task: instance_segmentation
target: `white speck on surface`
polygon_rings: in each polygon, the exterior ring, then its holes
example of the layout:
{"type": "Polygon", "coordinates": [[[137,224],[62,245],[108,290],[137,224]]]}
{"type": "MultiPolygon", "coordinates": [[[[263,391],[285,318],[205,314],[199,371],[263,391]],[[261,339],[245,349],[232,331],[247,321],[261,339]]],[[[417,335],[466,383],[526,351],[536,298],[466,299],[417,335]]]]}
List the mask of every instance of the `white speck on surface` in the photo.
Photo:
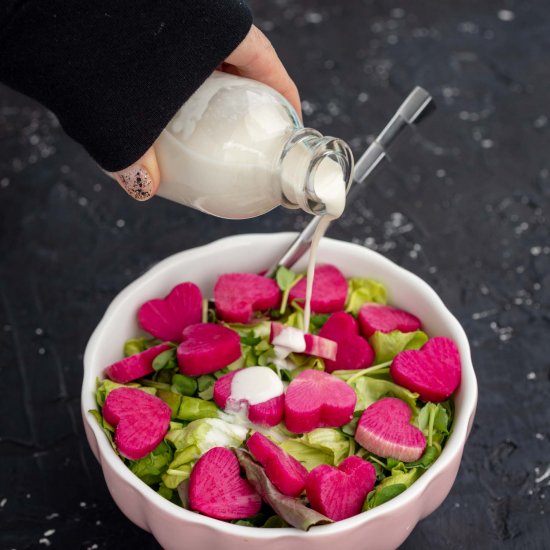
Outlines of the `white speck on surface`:
{"type": "Polygon", "coordinates": [[[514,228],[515,233],[519,235],[526,231],[529,227],[529,225],[527,222],[523,222],[514,228]]]}
{"type": "Polygon", "coordinates": [[[45,530],[44,535],[43,533],[44,537],[49,537],[56,533],[55,529],[50,529],[46,531],[45,530]]]}
{"type": "Polygon", "coordinates": [[[368,93],[364,92],[362,92],[357,96],[357,100],[361,103],[368,101],[369,97],[368,93]]]}
{"type": "Polygon", "coordinates": [[[123,228],[126,224],[125,220],[121,219],[117,219],[119,220],[116,220],[116,226],[119,228],[123,228]]]}
{"type": "Polygon", "coordinates": [[[59,517],[59,513],[55,512],[52,513],[45,516],[46,521],[47,520],[51,520],[56,518],[59,517]]]}
{"type": "Polygon", "coordinates": [[[548,122],[548,117],[545,115],[540,115],[534,120],[533,125],[534,127],[539,129],[544,127],[547,126],[548,122]]]}
{"type": "Polygon", "coordinates": [[[84,207],[88,205],[88,199],[85,197],[79,197],[77,201],[79,205],[84,207]]]}
{"type": "Polygon", "coordinates": [[[530,248],[530,254],[534,256],[539,256],[542,252],[542,247],[540,246],[534,246],[530,248]]]}
{"type": "Polygon", "coordinates": [[[314,24],[318,24],[322,22],[323,21],[323,17],[321,13],[309,11],[305,13],[304,18],[308,23],[314,24]]]}
{"type": "Polygon", "coordinates": [[[102,189],[102,185],[98,183],[97,183],[95,184],[94,184],[92,189],[93,189],[94,192],[100,192],[102,189]]]}
{"type": "Polygon", "coordinates": [[[485,149],[488,149],[493,147],[494,145],[494,141],[490,139],[484,139],[482,140],[481,141],[481,147],[485,149]]]}
{"type": "Polygon", "coordinates": [[[2,188],[6,188],[9,186],[10,182],[9,178],[5,177],[0,180],[0,187],[2,188]]]}
{"type": "Polygon", "coordinates": [[[25,495],[26,499],[30,499],[31,498],[31,494],[29,493],[28,493],[25,495]]]}
{"type": "Polygon", "coordinates": [[[0,508],[2,508],[6,505],[7,501],[7,498],[3,498],[0,502],[0,508]]]}
{"type": "Polygon", "coordinates": [[[101,526],[102,524],[101,520],[97,520],[95,523],[96,526],[101,526]]]}
{"type": "Polygon", "coordinates": [[[401,8],[393,8],[390,12],[390,17],[398,19],[404,17],[405,13],[405,10],[401,8]]]}
{"type": "Polygon", "coordinates": [[[51,547],[51,541],[49,539],[45,538],[40,538],[38,543],[49,547],[50,545],[51,547]]]}
{"type": "Polygon", "coordinates": [[[536,439],[541,441],[545,439],[545,438],[544,434],[540,433],[536,433],[535,436],[536,439]]]}
{"type": "Polygon", "coordinates": [[[39,335],[43,335],[44,332],[42,328],[39,327],[35,329],[35,334],[41,336],[39,335]]]}
{"type": "Polygon", "coordinates": [[[458,27],[458,31],[463,33],[470,34],[477,34],[479,30],[479,29],[478,25],[472,22],[463,22],[459,23],[458,27]]]}
{"type": "Polygon", "coordinates": [[[497,15],[498,19],[505,22],[509,22],[515,19],[515,14],[512,10],[503,9],[498,11],[497,15]]]}
{"type": "Polygon", "coordinates": [[[99,548],[97,544],[95,543],[92,545],[87,547],[87,550],[97,550],[99,548]]]}
{"type": "Polygon", "coordinates": [[[497,313],[499,309],[493,308],[491,309],[490,309],[478,312],[474,312],[472,315],[472,320],[477,320],[485,318],[493,315],[497,313]]]}
{"type": "Polygon", "coordinates": [[[38,354],[41,355],[45,355],[46,351],[47,350],[43,347],[40,347],[38,350],[38,354]]]}
{"type": "Polygon", "coordinates": [[[535,380],[537,377],[535,372],[533,371],[532,371],[528,373],[526,377],[529,380],[535,380]]]}
{"type": "Polygon", "coordinates": [[[79,504],[79,506],[82,508],[84,508],[88,505],[87,504],[85,501],[81,501],[79,504]]]}
{"type": "Polygon", "coordinates": [[[446,171],[443,169],[439,169],[436,171],[436,175],[438,178],[442,178],[446,176],[446,171]]]}
{"type": "MultiPolygon", "coordinates": [[[[550,478],[550,464],[546,469],[544,473],[542,473],[539,477],[535,478],[535,483],[540,483],[545,480],[549,478],[550,478]]],[[[540,472],[540,468],[535,468],[535,472],[538,476],[538,472],[540,472]]]]}

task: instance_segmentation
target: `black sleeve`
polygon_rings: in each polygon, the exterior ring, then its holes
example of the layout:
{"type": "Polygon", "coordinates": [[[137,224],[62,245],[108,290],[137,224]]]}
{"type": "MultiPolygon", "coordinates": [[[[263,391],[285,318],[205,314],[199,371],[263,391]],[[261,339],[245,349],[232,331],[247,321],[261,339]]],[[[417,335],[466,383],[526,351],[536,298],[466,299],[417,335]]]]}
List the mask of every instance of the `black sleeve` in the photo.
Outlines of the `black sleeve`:
{"type": "Polygon", "coordinates": [[[39,101],[55,113],[66,132],[85,147],[92,157],[106,170],[115,171],[132,164],[148,149],[178,109],[225,58],[230,54],[246,35],[251,25],[252,16],[244,0],[0,0],[0,81],[39,101]]]}

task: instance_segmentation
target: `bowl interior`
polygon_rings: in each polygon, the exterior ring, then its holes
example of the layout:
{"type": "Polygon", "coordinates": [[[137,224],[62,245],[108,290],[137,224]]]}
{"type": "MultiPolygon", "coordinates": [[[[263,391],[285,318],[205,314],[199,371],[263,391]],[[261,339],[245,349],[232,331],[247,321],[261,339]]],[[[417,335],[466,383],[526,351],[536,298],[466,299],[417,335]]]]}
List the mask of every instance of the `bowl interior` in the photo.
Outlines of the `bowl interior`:
{"type": "MultiPolygon", "coordinates": [[[[199,285],[205,297],[211,296],[216,279],[222,273],[243,271],[258,272],[269,268],[295,237],[294,233],[246,235],[225,238],[205,246],[179,253],[164,260],[130,285],[115,298],[89,341],[84,358],[85,367],[82,396],[82,406],[85,420],[95,435],[102,458],[106,459],[133,483],[142,484],[154,499],[162,499],[148,488],[126,468],[113,451],[100,429],[85,411],[96,407],[94,396],[96,377],[101,378],[104,368],[121,358],[124,341],[141,333],[135,318],[141,304],[150,299],[166,295],[174,285],[184,281],[192,281],[199,285]]],[[[360,246],[330,239],[322,239],[317,261],[331,263],[339,267],[345,276],[371,277],[379,280],[387,286],[389,303],[407,310],[419,317],[430,336],[445,336],[453,339],[459,347],[462,363],[462,383],[455,399],[456,410],[453,431],[440,458],[413,486],[395,499],[368,513],[322,528],[333,529],[344,523],[358,520],[365,521],[376,512],[400,502],[413,492],[420,491],[438,471],[445,467],[445,457],[463,446],[475,411],[477,388],[466,335],[457,320],[453,317],[433,290],[419,278],[378,254],[360,246]]],[[[295,269],[305,270],[305,262],[303,258],[295,269]]],[[[176,511],[190,514],[182,509],[176,511]]],[[[177,508],[166,501],[167,505],[177,508]]]]}

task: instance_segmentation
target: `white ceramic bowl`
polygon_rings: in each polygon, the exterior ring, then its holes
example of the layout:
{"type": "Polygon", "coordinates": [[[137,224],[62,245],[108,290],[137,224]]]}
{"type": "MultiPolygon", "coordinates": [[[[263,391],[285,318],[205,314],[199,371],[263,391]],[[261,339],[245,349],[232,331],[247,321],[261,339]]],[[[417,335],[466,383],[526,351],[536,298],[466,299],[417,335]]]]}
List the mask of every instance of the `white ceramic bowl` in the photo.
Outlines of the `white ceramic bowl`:
{"type": "Polygon", "coordinates": [[[183,281],[192,281],[198,284],[206,296],[210,296],[217,277],[222,273],[240,271],[259,272],[269,267],[295,237],[295,233],[253,234],[224,238],[208,245],[178,253],[161,262],[122,291],[113,301],[89,341],[84,358],[84,375],[82,393],[82,412],[88,441],[102,468],[109,491],[122,512],[134,523],[153,534],[166,550],[237,550],[261,548],[265,550],[353,550],[357,549],[382,550],[394,549],[404,541],[418,522],[434,511],[448,494],[456,477],[466,440],[472,426],[477,400],[477,384],[471,360],[469,345],[463,329],[433,290],[419,278],[375,252],[357,245],[325,238],[319,249],[318,261],[336,264],[346,276],[374,277],[387,285],[390,303],[412,312],[422,320],[425,330],[432,336],[451,337],[459,347],[462,364],[462,383],[455,400],[456,411],[452,433],[440,457],[426,473],[406,491],[392,500],[370,511],[334,524],[316,527],[307,532],[289,528],[265,529],[238,526],[213,519],[185,510],[164,499],[130,472],[114,452],[104,434],[87,410],[97,407],[94,398],[95,382],[106,366],[120,359],[122,343],[139,332],[136,322],[136,313],[140,305],[151,298],[164,296],[173,286],[183,281]]]}

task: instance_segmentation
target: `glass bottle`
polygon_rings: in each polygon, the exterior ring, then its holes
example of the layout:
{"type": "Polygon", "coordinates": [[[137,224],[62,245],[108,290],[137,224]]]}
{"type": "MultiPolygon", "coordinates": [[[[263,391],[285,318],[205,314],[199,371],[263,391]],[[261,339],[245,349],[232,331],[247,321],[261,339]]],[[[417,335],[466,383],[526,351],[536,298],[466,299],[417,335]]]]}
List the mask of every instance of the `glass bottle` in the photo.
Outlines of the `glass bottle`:
{"type": "Polygon", "coordinates": [[[314,129],[304,128],[295,111],[283,96],[268,86],[252,80],[215,71],[179,110],[156,141],[155,146],[161,177],[158,195],[219,217],[235,219],[251,218],[267,212],[280,205],[289,208],[299,208],[311,214],[341,214],[345,201],[345,194],[352,180],[353,156],[347,144],[339,139],[323,136],[314,129]]]}

